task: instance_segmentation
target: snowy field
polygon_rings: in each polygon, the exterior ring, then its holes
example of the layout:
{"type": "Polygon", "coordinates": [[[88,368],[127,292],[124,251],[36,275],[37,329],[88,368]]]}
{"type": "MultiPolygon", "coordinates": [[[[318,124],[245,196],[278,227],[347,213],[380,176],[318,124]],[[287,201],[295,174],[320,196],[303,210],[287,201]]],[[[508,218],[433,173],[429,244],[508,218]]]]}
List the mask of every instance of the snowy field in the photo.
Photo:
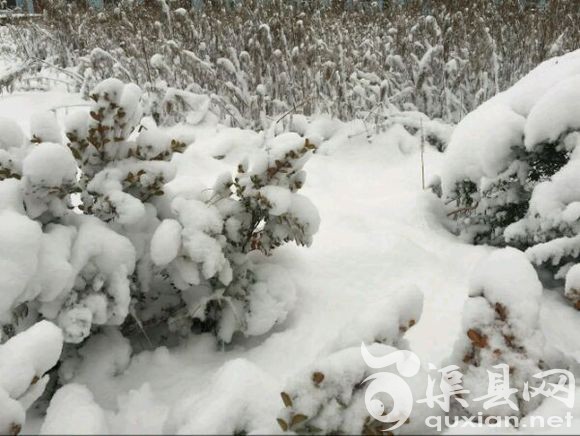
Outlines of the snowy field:
{"type": "MultiPolygon", "coordinates": [[[[329,344],[340,341],[345,332],[365,323],[367,313],[377,307],[388,307],[392,299],[412,285],[419,286],[425,297],[421,320],[409,333],[410,346],[423,361],[439,364],[449,355],[460,332],[462,309],[466,299],[470,272],[491,249],[466,244],[448,232],[441,223],[445,212],[432,194],[421,189],[420,143],[404,135],[388,132],[378,136],[369,144],[357,123],[341,125],[335,122],[330,130],[336,129],[333,138],[322,143],[322,152],[314,156],[308,164],[309,179],[303,192],[320,208],[321,228],[311,249],[287,246],[274,255],[275,261],[286,267],[296,283],[299,303],[286,321],[265,337],[240,341],[224,350],[217,350],[210,336],[192,337],[187,344],[171,350],[163,348],[129,357],[125,348],[111,349],[103,343],[99,361],[88,364],[73,381],[88,386],[98,404],[112,414],[109,426],[111,433],[130,432],[230,433],[232,422],[220,422],[220,412],[226,408],[252,431],[269,433],[280,431],[273,419],[282,405],[279,396],[289,375],[328,353],[329,344]],[[244,399],[251,396],[255,399],[245,405],[244,399]],[[172,418],[163,424],[171,410],[172,418]]],[[[241,153],[237,140],[250,150],[262,141],[261,134],[209,125],[205,126],[176,128],[177,133],[195,139],[178,163],[187,178],[187,159],[208,158],[226,152],[233,163],[241,153]]],[[[577,336],[580,320],[574,311],[549,291],[544,294],[542,317],[550,341],[567,352],[580,354],[580,341],[577,336]]],[[[26,130],[29,126],[29,113],[78,103],[79,97],[58,92],[5,94],[0,101],[0,116],[15,120],[26,130]]],[[[57,425],[59,429],[101,431],[80,413],[57,425]]],[[[439,174],[442,154],[429,148],[424,157],[427,176],[439,174]]],[[[41,424],[40,419],[32,419],[24,431],[37,432],[41,424]]]]}
{"type": "MultiPolygon", "coordinates": [[[[153,149],[167,137],[186,145],[167,160],[137,160],[148,171],[158,171],[153,163],[168,163],[174,172],[157,199],[134,203],[118,195],[119,221],[105,221],[128,242],[146,233],[149,225],[132,217],[156,207],[155,228],[163,221],[167,231],[138,249],[152,272],[170,264],[177,270],[174,289],[197,287],[202,273],[208,282],[225,284],[234,267],[207,242],[214,222],[192,204],[213,204],[213,197],[204,196],[221,173],[231,173],[245,159],[258,162],[266,147],[286,151],[308,138],[317,148],[307,161],[298,160],[308,175],[299,190],[318,210],[320,224],[310,246],[281,245],[266,259],[290,284],[271,273],[264,279],[274,290],[255,303],[246,323],[255,328],[233,336],[225,332],[233,322],[221,324],[218,336],[208,332],[182,337],[178,344],[152,346],[147,327],[124,338],[116,327],[123,296],[111,295],[115,309],[102,309],[96,300],[83,303],[92,316],[86,325],[65,311],[66,298],[55,298],[60,264],[49,264],[40,248],[39,261],[27,259],[33,252],[35,227],[22,227],[5,217],[33,215],[45,228],[57,218],[70,227],[88,228],[87,245],[98,251],[101,225],[91,228],[67,216],[62,204],[63,198],[33,184],[41,175],[66,186],[68,148],[53,144],[63,157],[48,153],[47,143],[63,142],[74,118],[80,132],[83,125],[72,114],[97,109],[106,99],[90,102],[63,90],[0,93],[0,164],[23,155],[22,177],[0,180],[0,245],[0,322],[19,304],[36,299],[29,312],[45,314],[64,330],[65,343],[84,343],[76,356],[57,368],[62,379],[46,413],[35,401],[49,381],[42,376],[58,362],[64,334],[46,320],[0,344],[0,408],[0,427],[14,432],[13,421],[22,423],[21,434],[283,434],[286,401],[281,392],[297,392],[291,409],[314,410],[328,406],[319,386],[334,375],[339,392],[362,360],[359,344],[377,342],[373,351],[405,347],[417,354],[423,366],[465,365],[466,380],[484,389],[485,351],[475,365],[469,367],[469,341],[527,374],[535,369],[562,368],[580,375],[580,316],[574,307],[577,248],[572,247],[580,198],[574,164],[578,157],[580,51],[544,64],[512,88],[482,105],[455,127],[421,117],[421,128],[451,139],[444,153],[421,140],[422,130],[410,134],[399,122],[369,138],[363,121],[342,122],[328,117],[292,115],[291,120],[264,131],[226,127],[206,110],[159,132],[152,118],[126,111],[151,133],[153,149]],[[485,209],[506,205],[494,197],[485,197],[485,187],[509,179],[524,167],[511,147],[524,139],[522,147],[541,156],[547,145],[560,140],[572,157],[552,179],[543,178],[530,195],[530,213],[508,226],[498,225],[514,241],[527,231],[538,234],[537,244],[524,253],[469,241],[475,235],[490,236],[468,219],[456,225],[451,198],[457,183],[469,178],[483,192],[481,200],[464,208],[485,217],[485,209]],[[201,255],[193,280],[173,264],[187,248],[172,244],[172,229],[185,232],[205,219],[203,240],[198,233],[201,255]],[[566,284],[537,278],[532,262],[539,268],[548,258],[559,268],[554,280],[566,278],[566,284]],[[326,368],[308,401],[298,375],[326,368]],[[477,305],[483,298],[492,302],[501,322],[487,322],[488,312],[477,305]],[[5,247],[19,236],[27,241],[20,250],[5,247]],[[287,287],[296,289],[294,298],[275,295],[287,287]],[[11,120],[24,131],[27,139],[19,139],[11,120]],[[565,229],[562,239],[542,234],[565,229]],[[13,151],[17,143],[27,144],[19,155],[13,151]],[[359,364],[343,352],[354,349],[359,364]],[[47,151],[33,159],[35,146],[47,151]],[[505,340],[510,345],[503,349],[493,341],[505,340]],[[431,190],[433,186],[442,188],[441,199],[431,190]],[[21,293],[8,293],[23,282],[21,293]],[[539,244],[560,241],[557,248],[539,244]],[[521,347],[511,347],[511,341],[521,340],[521,347]],[[9,267],[24,270],[11,276],[9,267]],[[481,326],[473,337],[471,325],[481,326]]],[[[571,428],[472,428],[479,434],[505,433],[576,434],[580,426],[580,401],[575,403],[571,428]]],[[[297,194],[278,187],[260,192],[268,198],[271,216],[290,214],[297,194]]],[[[121,163],[87,189],[113,197],[121,163]]],[[[551,397],[528,412],[542,416],[564,416],[568,409],[551,397]]],[[[118,279],[118,263],[128,263],[120,241],[109,262],[105,283],[118,279]]],[[[85,250],[51,253],[76,269],[85,250]]],[[[316,218],[308,207],[294,213],[315,229],[316,218]]],[[[135,89],[109,83],[101,92],[130,94],[135,89]]],[[[410,423],[401,433],[434,430],[414,423],[412,414],[410,423]]],[[[123,146],[147,139],[131,129],[123,146]]],[[[74,278],[60,290],[60,296],[79,288],[74,278]]],[[[0,76],[13,67],[9,59],[0,57],[0,76]]],[[[77,208],[85,196],[76,191],[69,197],[77,208]]],[[[423,115],[410,111],[400,115],[415,122],[423,115]]],[[[316,424],[339,420],[331,411],[316,424]]],[[[73,158],[71,186],[79,174],[73,158]]],[[[451,428],[447,434],[464,434],[468,429],[451,428]]],[[[122,109],[138,106],[120,99],[122,109]]],[[[360,412],[348,405],[352,417],[360,412]]]]}

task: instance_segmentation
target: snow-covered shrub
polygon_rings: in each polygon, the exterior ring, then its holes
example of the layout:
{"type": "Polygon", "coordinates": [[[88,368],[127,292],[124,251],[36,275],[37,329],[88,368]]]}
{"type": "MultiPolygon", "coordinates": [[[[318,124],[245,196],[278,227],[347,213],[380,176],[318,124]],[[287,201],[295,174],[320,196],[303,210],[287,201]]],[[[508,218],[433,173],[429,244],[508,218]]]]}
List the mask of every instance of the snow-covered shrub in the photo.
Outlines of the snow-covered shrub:
{"type": "Polygon", "coordinates": [[[193,187],[185,194],[165,194],[165,187],[175,176],[174,153],[184,151],[185,145],[158,128],[142,124],[142,91],[135,85],[108,78],[91,91],[92,107],[68,115],[65,128],[68,145],[44,141],[58,141],[61,131],[54,117],[43,114],[32,122],[32,139],[28,144],[19,128],[7,122],[2,151],[13,157],[14,169],[0,184],[1,260],[5,268],[0,297],[0,320],[6,331],[16,332],[21,306],[30,318],[45,317],[62,327],[66,343],[82,343],[97,326],[115,325],[130,333],[135,326],[143,331],[143,322],[167,324],[169,317],[190,319],[174,330],[189,333],[193,327],[214,332],[222,342],[229,342],[236,330],[248,335],[261,335],[285,319],[295,300],[295,288],[285,272],[265,259],[275,248],[290,241],[309,246],[320,224],[317,210],[308,199],[297,192],[305,182],[304,165],[316,147],[295,133],[275,137],[264,149],[257,151],[253,163],[241,162],[235,174],[220,175],[213,187],[193,187]]]}
{"type": "MultiPolygon", "coordinates": [[[[5,121],[1,147],[13,169],[0,180],[0,309],[1,343],[19,338],[18,333],[43,318],[59,326],[59,338],[67,344],[58,373],[59,379],[51,385],[50,392],[64,382],[81,383],[86,374],[111,369],[128,362],[131,351],[130,341],[136,328],[153,346],[175,331],[186,335],[198,330],[214,332],[221,342],[230,342],[235,332],[259,336],[285,320],[296,299],[294,285],[285,270],[267,259],[274,249],[288,242],[309,246],[320,224],[317,210],[307,198],[298,193],[305,181],[304,165],[316,148],[308,140],[294,133],[276,136],[256,151],[252,161],[243,161],[233,174],[212,174],[216,181],[213,186],[191,186],[183,192],[170,190],[169,183],[176,174],[175,154],[184,150],[186,146],[142,118],[142,92],[137,86],[112,79],[101,82],[91,94],[92,107],[70,114],[63,127],[69,142],[65,143],[55,116],[40,113],[31,123],[30,140],[16,124],[5,121]]],[[[70,386],[63,390],[49,408],[49,418],[76,401],[89,412],[96,405],[81,387],[70,386]]],[[[86,425],[100,432],[101,420],[97,408],[86,425]]],[[[43,431],[55,431],[67,424],[51,418],[43,431]]],[[[19,399],[24,390],[19,384],[17,392],[7,388],[8,398],[19,399]]],[[[15,426],[21,425],[23,412],[14,417],[15,426]]],[[[191,171],[205,170],[203,161],[197,169],[193,161],[191,171]]]]}
{"type": "MultiPolygon", "coordinates": [[[[338,335],[329,355],[319,359],[308,367],[300,370],[288,380],[281,396],[284,407],[276,418],[282,431],[291,431],[303,434],[382,434],[392,428],[397,418],[389,423],[382,422],[369,414],[364,398],[372,392],[373,401],[381,402],[383,412],[378,415],[394,412],[394,400],[405,404],[405,387],[397,383],[399,374],[405,376],[404,381],[415,399],[423,398],[427,388],[427,370],[421,367],[419,360],[411,353],[405,352],[406,342],[402,335],[420,319],[423,294],[416,288],[403,289],[395,296],[378,305],[374,317],[368,313],[362,314],[338,335]],[[402,359],[395,367],[389,359],[392,353],[398,353],[402,359]],[[373,390],[371,379],[376,379],[379,390],[373,390]],[[386,374],[391,372],[398,376],[393,379],[386,374]],[[361,349],[361,341],[368,345],[361,349]],[[386,376],[383,384],[379,382],[386,376]]],[[[425,423],[425,416],[438,414],[437,409],[431,409],[424,403],[414,403],[411,414],[405,422],[391,433],[413,434],[430,432],[425,423]]]]}
{"type": "Polygon", "coordinates": [[[494,416],[523,416],[538,407],[542,397],[538,395],[524,400],[525,388],[531,393],[541,382],[534,375],[546,369],[542,361],[544,350],[544,337],[539,328],[539,315],[542,286],[532,265],[521,251],[509,247],[495,251],[480,263],[471,277],[469,297],[463,309],[461,336],[456,343],[449,363],[460,367],[463,378],[463,388],[470,391],[462,394],[466,409],[472,415],[482,414],[494,416]],[[490,396],[494,393],[489,384],[490,378],[488,372],[499,374],[498,385],[506,386],[507,401],[496,405],[490,396]]]}
{"type": "MultiPolygon", "coordinates": [[[[567,271],[578,259],[578,245],[573,242],[579,230],[577,212],[580,191],[577,187],[577,147],[580,143],[580,92],[580,50],[546,61],[510,89],[493,98],[465,118],[454,131],[446,155],[441,179],[444,202],[449,204],[449,215],[455,219],[460,232],[475,243],[486,243],[499,246],[510,245],[527,250],[529,257],[536,265],[550,270],[554,278],[563,280],[567,271]]],[[[578,299],[568,292],[575,304],[578,299]]]]}
{"type": "Polygon", "coordinates": [[[0,232],[2,273],[0,307],[0,321],[5,331],[12,335],[28,322],[21,323],[21,311],[31,320],[42,317],[57,323],[62,328],[66,342],[80,342],[89,335],[92,326],[102,324],[122,324],[127,314],[130,301],[130,278],[135,266],[135,249],[130,240],[116,232],[99,219],[73,211],[73,196],[79,189],[77,178],[77,163],[72,152],[63,144],[41,142],[35,145],[21,144],[20,154],[29,151],[22,161],[21,174],[0,181],[3,200],[0,206],[0,219],[3,224],[0,232]]]}
{"type": "Polygon", "coordinates": [[[70,141],[69,147],[77,160],[81,171],[82,207],[85,212],[96,216],[106,222],[114,221],[124,225],[134,224],[143,218],[146,213],[145,203],[163,194],[163,185],[174,177],[174,169],[168,162],[174,152],[182,152],[186,145],[176,141],[158,129],[142,130],[133,141],[128,139],[142,119],[143,111],[140,101],[143,92],[134,84],[126,84],[116,79],[109,79],[102,82],[93,90],[91,97],[95,102],[89,113],[81,112],[72,114],[67,121],[67,136],[70,141]]]}
{"type": "Polygon", "coordinates": [[[19,433],[25,420],[25,413],[35,400],[39,398],[45,389],[49,378],[46,374],[58,362],[63,345],[63,337],[59,328],[47,321],[41,321],[0,345],[0,434],[15,435],[19,433]]]}
{"type": "Polygon", "coordinates": [[[157,266],[166,268],[174,286],[181,291],[190,317],[201,322],[204,330],[213,330],[222,341],[229,342],[236,330],[248,335],[261,335],[285,319],[294,302],[294,287],[283,270],[267,263],[266,258],[274,249],[288,242],[309,246],[318,229],[320,217],[311,200],[296,192],[303,186],[305,179],[304,165],[315,149],[313,144],[296,134],[285,134],[277,137],[254,157],[252,162],[241,162],[235,175],[225,174],[218,178],[209,196],[202,192],[195,198],[176,197],[171,204],[173,217],[165,219],[158,227],[152,239],[151,256],[157,266]]]}

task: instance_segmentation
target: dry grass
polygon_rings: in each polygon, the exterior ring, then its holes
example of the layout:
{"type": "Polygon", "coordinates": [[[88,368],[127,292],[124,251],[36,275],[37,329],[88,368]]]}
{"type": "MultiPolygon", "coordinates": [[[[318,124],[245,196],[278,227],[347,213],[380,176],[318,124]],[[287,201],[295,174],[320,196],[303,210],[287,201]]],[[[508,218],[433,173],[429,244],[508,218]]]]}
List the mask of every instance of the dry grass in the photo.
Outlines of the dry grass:
{"type": "Polygon", "coordinates": [[[125,1],[118,7],[96,12],[76,1],[72,6],[58,0],[51,3],[43,21],[18,28],[24,54],[32,45],[37,54],[62,67],[76,66],[84,79],[78,86],[85,90],[105,77],[115,76],[150,89],[158,89],[168,86],[211,95],[213,108],[234,123],[264,127],[295,106],[305,114],[325,113],[347,120],[359,117],[380,125],[391,110],[418,110],[432,117],[455,122],[483,101],[509,86],[544,59],[577,48],[580,35],[578,4],[576,0],[550,0],[545,8],[524,8],[515,0],[499,2],[472,0],[407,1],[404,5],[391,3],[381,11],[370,2],[359,2],[355,9],[345,10],[335,0],[330,8],[317,1],[310,1],[301,6],[292,6],[292,2],[280,0],[269,1],[245,0],[242,7],[225,8],[222,1],[213,1],[203,10],[184,10],[189,1],[152,1],[149,6],[130,5],[125,1]]]}

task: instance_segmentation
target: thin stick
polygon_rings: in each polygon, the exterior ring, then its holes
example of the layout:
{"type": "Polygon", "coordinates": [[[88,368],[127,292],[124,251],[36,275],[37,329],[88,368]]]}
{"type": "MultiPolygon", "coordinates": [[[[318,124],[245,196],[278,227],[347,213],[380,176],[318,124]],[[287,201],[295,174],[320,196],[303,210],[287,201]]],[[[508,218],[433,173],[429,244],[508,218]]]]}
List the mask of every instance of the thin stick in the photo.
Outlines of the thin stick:
{"type": "Polygon", "coordinates": [[[425,190],[425,176],[424,155],[424,141],[423,126],[422,119],[420,119],[421,140],[421,147],[420,151],[421,163],[421,177],[422,189],[425,190]]]}
{"type": "Polygon", "coordinates": [[[479,203],[480,202],[476,202],[475,205],[467,207],[462,207],[464,208],[457,209],[448,213],[447,214],[448,217],[459,214],[460,213],[466,212],[474,210],[478,207],[479,203]]]}
{"type": "Polygon", "coordinates": [[[292,108],[285,113],[279,118],[278,117],[277,121],[274,123],[277,124],[281,121],[287,116],[291,114],[297,110],[300,107],[306,104],[310,99],[311,98],[307,98],[300,103],[293,105],[293,108],[292,108]]]}
{"type": "Polygon", "coordinates": [[[130,312],[131,315],[134,319],[141,332],[144,336],[148,342],[151,347],[153,347],[153,344],[151,340],[147,334],[142,323],[135,313],[134,307],[131,307],[130,312]]]}

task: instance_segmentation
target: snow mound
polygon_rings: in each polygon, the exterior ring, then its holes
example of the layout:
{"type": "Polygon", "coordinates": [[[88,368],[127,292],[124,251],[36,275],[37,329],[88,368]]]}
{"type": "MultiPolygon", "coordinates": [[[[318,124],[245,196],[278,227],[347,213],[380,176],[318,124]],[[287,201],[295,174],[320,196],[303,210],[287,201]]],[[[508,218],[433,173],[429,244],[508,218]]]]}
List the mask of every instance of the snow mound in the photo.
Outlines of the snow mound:
{"type": "Polygon", "coordinates": [[[372,343],[376,342],[405,349],[407,344],[401,339],[408,329],[419,323],[423,307],[423,294],[417,286],[408,286],[398,290],[398,292],[369,306],[366,310],[352,318],[339,332],[335,340],[330,343],[330,352],[358,345],[362,342],[367,343],[372,343]]]}
{"type": "Polygon", "coordinates": [[[56,392],[51,400],[46,417],[41,428],[40,434],[46,435],[57,434],[68,434],[72,431],[76,434],[96,434],[105,435],[109,433],[105,412],[95,401],[91,392],[85,386],[78,384],[69,384],[62,387],[56,392]]]}
{"type": "Polygon", "coordinates": [[[317,361],[308,367],[300,370],[289,378],[281,395],[284,408],[278,413],[278,423],[283,430],[289,429],[301,434],[320,429],[321,432],[331,434],[376,434],[395,425],[401,405],[409,401],[412,406],[411,413],[397,432],[412,434],[420,434],[431,433],[425,424],[425,418],[429,415],[437,415],[441,409],[431,409],[424,403],[413,403],[413,398],[418,399],[424,397],[428,376],[415,354],[379,343],[374,343],[367,347],[356,346],[343,349],[317,361]],[[395,420],[385,424],[370,417],[365,403],[369,394],[374,404],[382,408],[374,413],[382,415],[381,410],[393,415],[395,420]],[[395,376],[391,377],[389,372],[395,372],[395,376]]]}
{"type": "Polygon", "coordinates": [[[55,112],[51,111],[47,111],[43,112],[38,112],[32,115],[30,119],[30,128],[33,142],[46,142],[59,144],[63,142],[63,137],[62,130],[57,120],[55,112]]]}
{"type": "Polygon", "coordinates": [[[56,143],[42,143],[35,147],[27,156],[23,162],[23,176],[32,184],[50,186],[59,186],[66,183],[73,183],[76,179],[77,168],[75,160],[71,152],[68,148],[56,143]]]}
{"type": "Polygon", "coordinates": [[[23,146],[25,142],[25,137],[23,132],[19,125],[14,121],[10,119],[4,118],[0,118],[0,150],[9,150],[13,148],[19,148],[23,146]]]}
{"type": "Polygon", "coordinates": [[[156,266],[163,266],[167,265],[177,257],[181,246],[181,236],[182,228],[180,223],[173,219],[166,219],[159,225],[154,234],[151,243],[151,257],[156,266]]]}
{"type": "MultiPolygon", "coordinates": [[[[530,326],[537,322],[540,300],[543,290],[542,286],[532,265],[524,253],[512,248],[506,248],[495,252],[479,264],[471,277],[470,290],[469,296],[473,298],[481,296],[494,304],[499,303],[509,309],[510,313],[511,327],[516,330],[516,334],[525,336],[530,326]]],[[[469,325],[476,320],[465,317],[463,322],[469,325]]]]}
{"type": "Polygon", "coordinates": [[[541,372],[542,360],[545,355],[545,341],[539,322],[541,300],[543,289],[536,272],[524,253],[513,248],[507,247],[493,252],[477,265],[471,277],[469,297],[464,306],[462,320],[462,331],[448,364],[457,366],[464,376],[463,387],[469,391],[462,396],[466,401],[465,407],[470,414],[487,413],[498,416],[523,416],[536,408],[542,400],[538,397],[524,401],[522,397],[523,388],[527,383],[533,389],[541,383],[533,376],[541,372]],[[502,365],[510,370],[510,387],[514,389],[508,402],[495,404],[474,400],[488,394],[489,372],[501,374],[502,365]]]}
{"type": "MultiPolygon", "coordinates": [[[[32,281],[38,264],[38,259],[42,242],[42,231],[39,224],[25,216],[11,210],[5,210],[0,213],[0,269],[2,273],[0,279],[0,322],[9,322],[11,317],[10,312],[15,305],[25,300],[25,293],[32,281]]],[[[3,186],[7,183],[1,182],[3,186]]]]}
{"type": "Polygon", "coordinates": [[[466,179],[479,183],[481,178],[485,176],[491,177],[509,166],[513,146],[525,146],[529,149],[543,142],[552,142],[568,130],[580,127],[577,114],[580,107],[578,86],[580,78],[580,49],[568,54],[545,61],[512,87],[490,99],[467,116],[459,123],[451,136],[450,142],[445,154],[445,159],[441,173],[443,193],[447,196],[455,187],[456,183],[466,179]]]}
{"type": "Polygon", "coordinates": [[[207,384],[205,389],[180,402],[172,411],[166,425],[166,432],[176,434],[213,434],[260,433],[271,434],[276,430],[273,418],[276,414],[278,399],[275,390],[271,388],[276,385],[276,381],[270,376],[254,364],[245,359],[235,359],[224,364],[207,384]],[[223,417],[226,412],[228,417],[223,417]]]}
{"type": "Polygon", "coordinates": [[[17,434],[24,423],[26,409],[42,394],[48,381],[48,376],[43,375],[57,363],[61,354],[63,345],[63,336],[61,330],[53,324],[47,321],[40,321],[28,329],[11,338],[0,346],[0,434],[17,434]]]}

